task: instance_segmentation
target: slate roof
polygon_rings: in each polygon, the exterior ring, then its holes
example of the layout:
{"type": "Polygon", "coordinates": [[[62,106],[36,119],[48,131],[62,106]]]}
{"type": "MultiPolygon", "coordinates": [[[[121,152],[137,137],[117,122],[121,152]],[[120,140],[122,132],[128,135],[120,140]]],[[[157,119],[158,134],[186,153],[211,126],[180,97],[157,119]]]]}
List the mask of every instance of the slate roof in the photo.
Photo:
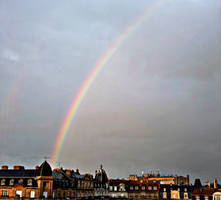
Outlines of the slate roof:
{"type": "Polygon", "coordinates": [[[34,169],[27,169],[17,170],[9,169],[7,170],[0,170],[0,178],[5,177],[3,178],[16,177],[34,177],[39,176],[39,171],[38,171],[34,169]]]}
{"type": "Polygon", "coordinates": [[[41,165],[39,169],[40,173],[40,176],[52,176],[52,171],[51,167],[48,163],[47,161],[44,161],[41,165]]]}

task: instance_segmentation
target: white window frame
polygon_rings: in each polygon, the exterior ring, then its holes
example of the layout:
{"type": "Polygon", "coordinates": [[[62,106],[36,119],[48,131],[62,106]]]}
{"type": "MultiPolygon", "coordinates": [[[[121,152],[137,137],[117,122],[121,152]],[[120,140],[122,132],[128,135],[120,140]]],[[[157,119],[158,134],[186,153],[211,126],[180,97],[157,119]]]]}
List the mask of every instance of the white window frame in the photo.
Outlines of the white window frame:
{"type": "Polygon", "coordinates": [[[35,191],[31,190],[33,191],[30,191],[30,198],[35,198],[35,191]]]}
{"type": "Polygon", "coordinates": [[[20,197],[22,197],[22,190],[16,190],[16,195],[20,197]]]}
{"type": "Polygon", "coordinates": [[[2,190],[2,196],[4,197],[8,197],[8,190],[2,190]]]}

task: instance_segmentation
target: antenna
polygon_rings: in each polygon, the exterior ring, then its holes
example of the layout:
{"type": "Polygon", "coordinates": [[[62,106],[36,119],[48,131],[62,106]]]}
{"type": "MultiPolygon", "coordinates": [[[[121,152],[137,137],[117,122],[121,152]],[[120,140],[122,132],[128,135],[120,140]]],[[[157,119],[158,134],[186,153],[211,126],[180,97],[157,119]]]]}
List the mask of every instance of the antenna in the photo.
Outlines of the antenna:
{"type": "Polygon", "coordinates": [[[50,157],[45,156],[44,158],[45,160],[50,159],[50,157]]]}
{"type": "Polygon", "coordinates": [[[61,163],[62,162],[58,161],[56,163],[59,169],[60,167],[61,169],[61,163]]]}

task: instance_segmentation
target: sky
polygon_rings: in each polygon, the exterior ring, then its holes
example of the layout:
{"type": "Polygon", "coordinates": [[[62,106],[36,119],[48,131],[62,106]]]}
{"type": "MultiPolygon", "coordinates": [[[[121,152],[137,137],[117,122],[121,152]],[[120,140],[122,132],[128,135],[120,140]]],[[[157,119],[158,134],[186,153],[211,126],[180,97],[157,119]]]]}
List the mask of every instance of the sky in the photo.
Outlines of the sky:
{"type": "MultiPolygon", "coordinates": [[[[66,168],[79,168],[82,173],[88,172],[93,174],[101,162],[109,177],[126,177],[130,174],[145,172],[158,169],[164,174],[190,175],[191,179],[199,177],[204,180],[211,180],[216,176],[221,183],[220,169],[221,165],[221,105],[221,0],[164,0],[162,4],[156,7],[151,15],[144,20],[123,42],[108,61],[89,89],[70,128],[57,165],[66,168]]],[[[17,1],[0,1],[0,158],[0,165],[6,164],[12,166],[18,164],[31,168],[43,161],[45,157],[51,157],[58,132],[74,98],[87,77],[94,68],[95,64],[127,28],[155,4],[159,0],[117,0],[105,1],[101,0],[85,1],[68,0],[64,1],[55,0],[51,1],[40,0],[36,1],[21,0],[17,1]]]]}

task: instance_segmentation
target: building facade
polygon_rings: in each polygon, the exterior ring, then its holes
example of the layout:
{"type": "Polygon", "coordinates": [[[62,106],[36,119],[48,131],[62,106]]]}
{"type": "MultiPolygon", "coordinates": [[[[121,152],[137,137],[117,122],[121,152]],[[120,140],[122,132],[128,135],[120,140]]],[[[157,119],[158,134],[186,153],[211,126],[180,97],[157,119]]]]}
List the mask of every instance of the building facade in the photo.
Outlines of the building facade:
{"type": "Polygon", "coordinates": [[[22,166],[16,166],[12,169],[10,169],[6,166],[2,166],[2,169],[0,171],[0,199],[24,199],[22,200],[30,199],[37,200],[44,199],[49,199],[66,200],[73,199],[77,200],[84,199],[94,199],[94,187],[93,176],[89,174],[80,174],[79,170],[73,171],[75,170],[54,169],[53,172],[49,164],[45,160],[39,168],[37,165],[35,169],[26,169],[22,166]]]}
{"type": "Polygon", "coordinates": [[[94,186],[94,198],[97,199],[109,199],[109,183],[107,175],[105,171],[102,166],[101,164],[100,169],[99,169],[95,171],[94,186]]]}
{"type": "Polygon", "coordinates": [[[36,166],[36,169],[26,169],[22,166],[16,166],[15,165],[13,169],[8,169],[8,167],[3,165],[0,171],[0,198],[3,199],[16,199],[14,198],[31,199],[52,198],[53,192],[53,180],[52,171],[50,165],[45,161],[40,167],[36,166]]]}
{"type": "Polygon", "coordinates": [[[159,195],[159,199],[165,199],[163,200],[170,199],[192,199],[192,195],[193,187],[189,185],[174,185],[176,184],[171,185],[165,184],[161,184],[160,186],[159,195]]]}

